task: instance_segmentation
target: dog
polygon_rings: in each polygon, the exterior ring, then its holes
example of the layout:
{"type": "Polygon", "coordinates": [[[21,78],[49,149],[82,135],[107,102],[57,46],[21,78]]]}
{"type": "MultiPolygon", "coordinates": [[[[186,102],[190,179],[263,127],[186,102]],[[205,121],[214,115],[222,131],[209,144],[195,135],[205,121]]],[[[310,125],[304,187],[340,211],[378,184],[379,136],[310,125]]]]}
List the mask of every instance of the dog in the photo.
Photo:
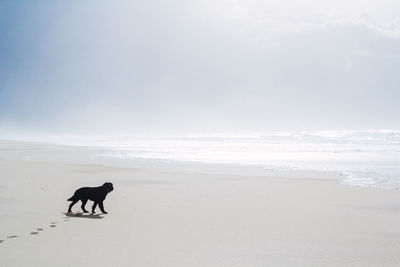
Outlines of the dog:
{"type": "Polygon", "coordinates": [[[104,209],[103,202],[106,198],[107,194],[114,190],[113,185],[113,184],[109,182],[105,182],[102,186],[96,187],[83,187],[76,190],[73,196],[66,201],[72,201],[72,202],[69,206],[68,213],[72,213],[71,208],[81,199],[82,203],[81,207],[84,213],[85,213],[89,212],[85,209],[85,206],[88,200],[92,200],[94,203],[92,207],[92,213],[95,213],[95,210],[97,206],[98,205],[100,209],[103,214],[107,214],[107,213],[104,209]]]}

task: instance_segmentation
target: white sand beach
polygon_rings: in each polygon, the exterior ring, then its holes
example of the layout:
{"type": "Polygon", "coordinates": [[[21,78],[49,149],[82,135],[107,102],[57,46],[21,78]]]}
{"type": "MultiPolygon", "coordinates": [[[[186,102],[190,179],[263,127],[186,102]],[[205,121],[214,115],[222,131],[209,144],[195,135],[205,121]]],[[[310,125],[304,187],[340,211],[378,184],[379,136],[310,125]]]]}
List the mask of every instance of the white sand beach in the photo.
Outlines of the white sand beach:
{"type": "MultiPolygon", "coordinates": [[[[127,0],[63,1],[46,0],[34,1],[3,0],[0,6],[0,267],[225,267],[400,267],[400,79],[400,1],[386,0],[296,0],[221,0],[131,1],[127,0]],[[105,212],[83,213],[79,201],[68,214],[69,200],[78,188],[103,186],[108,181],[114,188],[104,201],[105,212]]],[[[93,202],[89,200],[85,209],[92,211],[93,202]]]]}
{"type": "MultiPolygon", "coordinates": [[[[343,186],[334,179],[326,179],[323,174],[297,178],[294,171],[290,177],[219,174],[203,172],[179,172],[142,168],[119,167],[110,165],[66,162],[51,160],[13,159],[11,151],[3,148],[0,166],[0,266],[243,266],[400,266],[400,195],[399,191],[343,186]],[[67,200],[79,186],[99,186],[106,181],[113,182],[115,190],[108,195],[105,203],[106,215],[72,217],[64,215],[69,204],[67,200]]],[[[80,203],[73,207],[74,212],[80,211],[80,203]]],[[[77,147],[77,159],[83,156],[77,147]]],[[[17,143],[7,143],[9,148],[17,143]]]]}

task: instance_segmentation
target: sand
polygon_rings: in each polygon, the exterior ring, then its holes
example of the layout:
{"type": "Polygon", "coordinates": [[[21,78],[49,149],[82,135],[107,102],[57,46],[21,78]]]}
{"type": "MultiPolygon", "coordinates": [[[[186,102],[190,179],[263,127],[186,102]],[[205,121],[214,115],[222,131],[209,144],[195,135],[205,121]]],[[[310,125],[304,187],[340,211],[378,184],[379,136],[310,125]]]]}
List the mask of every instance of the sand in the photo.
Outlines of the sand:
{"type": "MultiPolygon", "coordinates": [[[[334,179],[327,179],[321,172],[320,179],[314,175],[297,179],[295,171],[290,177],[243,175],[163,171],[150,168],[136,168],[109,166],[102,164],[84,164],[39,160],[5,159],[3,150],[0,169],[0,241],[0,266],[364,266],[400,266],[400,195],[399,191],[343,186],[334,179]],[[116,189],[107,196],[105,207],[109,214],[65,216],[69,202],[66,201],[78,187],[100,185],[106,181],[111,181],[116,189]]],[[[76,212],[81,211],[78,204],[72,209],[76,212]]]]}

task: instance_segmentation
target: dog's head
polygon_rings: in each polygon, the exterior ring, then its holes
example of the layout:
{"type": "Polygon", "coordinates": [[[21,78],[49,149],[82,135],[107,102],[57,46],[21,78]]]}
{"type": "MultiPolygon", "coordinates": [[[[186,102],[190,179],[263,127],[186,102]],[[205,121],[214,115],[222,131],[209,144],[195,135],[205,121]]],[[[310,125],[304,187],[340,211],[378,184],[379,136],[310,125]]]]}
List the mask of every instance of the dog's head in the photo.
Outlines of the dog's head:
{"type": "Polygon", "coordinates": [[[112,191],[113,191],[114,187],[113,189],[113,184],[109,182],[107,182],[103,184],[103,186],[107,191],[108,193],[112,191]]]}

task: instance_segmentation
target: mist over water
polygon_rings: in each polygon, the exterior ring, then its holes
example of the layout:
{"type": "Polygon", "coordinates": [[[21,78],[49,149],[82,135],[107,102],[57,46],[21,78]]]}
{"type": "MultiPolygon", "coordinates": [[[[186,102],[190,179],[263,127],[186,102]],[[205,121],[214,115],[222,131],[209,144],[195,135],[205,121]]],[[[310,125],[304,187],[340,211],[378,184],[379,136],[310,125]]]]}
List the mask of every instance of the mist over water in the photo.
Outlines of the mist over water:
{"type": "Polygon", "coordinates": [[[362,2],[356,1],[257,1],[197,1],[129,1],[125,0],[107,1],[3,1],[0,7],[0,32],[2,36],[0,47],[0,130],[13,133],[100,134],[132,133],[137,134],[174,134],[227,132],[240,133],[272,131],[296,131],[330,129],[399,129],[399,90],[400,44],[399,3],[391,0],[362,2]]]}

